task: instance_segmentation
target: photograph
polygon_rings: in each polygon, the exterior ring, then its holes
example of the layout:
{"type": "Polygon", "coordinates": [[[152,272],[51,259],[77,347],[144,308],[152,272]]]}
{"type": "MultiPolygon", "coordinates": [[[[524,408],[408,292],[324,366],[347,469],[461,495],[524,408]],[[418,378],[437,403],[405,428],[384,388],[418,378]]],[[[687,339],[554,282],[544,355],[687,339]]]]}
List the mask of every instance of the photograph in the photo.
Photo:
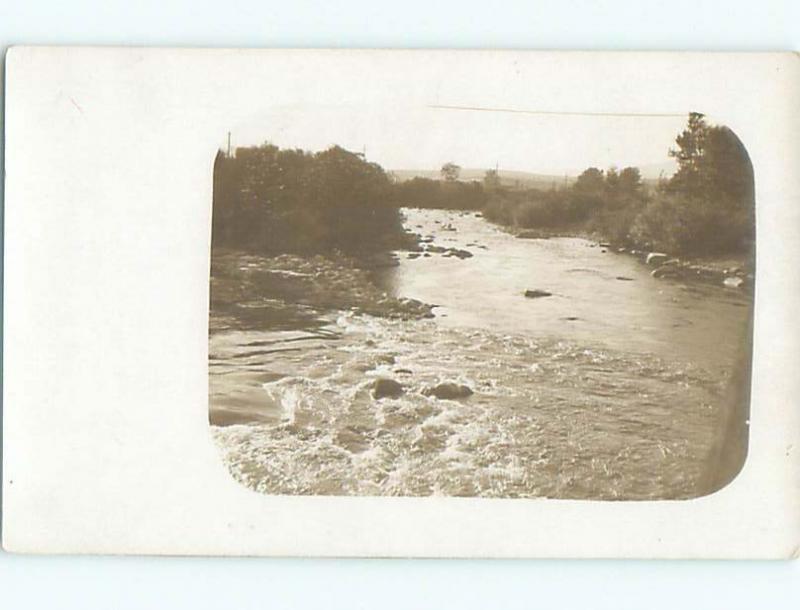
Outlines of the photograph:
{"type": "Polygon", "coordinates": [[[697,110],[686,113],[564,112],[551,109],[432,105],[412,107],[359,104],[319,105],[272,108],[223,134],[213,164],[208,381],[210,431],[231,476],[251,490],[268,495],[427,496],[593,500],[685,500],[714,493],[736,477],[747,456],[755,261],[754,171],[744,144],[730,128],[697,110]]]}

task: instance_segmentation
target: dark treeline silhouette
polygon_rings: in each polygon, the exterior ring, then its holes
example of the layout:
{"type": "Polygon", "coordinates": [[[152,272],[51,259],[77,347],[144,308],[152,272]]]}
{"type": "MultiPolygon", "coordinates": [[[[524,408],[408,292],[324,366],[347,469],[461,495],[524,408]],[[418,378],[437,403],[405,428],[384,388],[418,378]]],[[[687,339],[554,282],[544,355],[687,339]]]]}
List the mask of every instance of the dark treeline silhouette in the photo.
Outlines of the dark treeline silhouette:
{"type": "Polygon", "coordinates": [[[478,210],[483,208],[487,200],[486,192],[480,183],[475,181],[465,182],[460,182],[455,179],[436,180],[418,177],[394,185],[394,200],[397,205],[405,207],[478,210]]]}
{"type": "MultiPolygon", "coordinates": [[[[708,125],[700,113],[691,113],[686,129],[676,137],[677,148],[668,152],[678,162],[678,170],[671,178],[661,180],[654,193],[644,187],[639,170],[635,167],[585,170],[570,188],[547,191],[534,189],[511,191],[498,186],[495,179],[492,189],[487,186],[488,198],[485,210],[486,217],[498,223],[526,228],[593,232],[614,243],[664,250],[676,254],[700,256],[750,252],[754,241],[754,190],[753,169],[746,151],[736,135],[729,128],[708,125]]],[[[494,177],[487,172],[486,183],[494,177]]]]}
{"type": "Polygon", "coordinates": [[[401,247],[409,237],[403,230],[399,207],[482,210],[488,219],[507,226],[556,232],[590,232],[614,243],[694,256],[718,255],[750,252],[754,241],[754,194],[753,169],[743,145],[729,128],[708,125],[701,113],[691,113],[686,128],[676,138],[677,147],[668,153],[678,162],[678,171],[653,189],[646,188],[636,167],[585,170],[571,186],[556,190],[504,188],[497,170],[488,170],[482,182],[458,180],[460,167],[451,162],[442,166],[441,181],[419,177],[393,184],[382,167],[338,146],[316,153],[278,148],[270,144],[238,149],[234,157],[218,153],[214,170],[213,244],[269,252],[323,252],[335,249],[353,252],[401,247]]]}
{"type": "Polygon", "coordinates": [[[349,253],[395,247],[403,242],[404,234],[399,210],[392,202],[392,186],[385,172],[379,165],[367,162],[361,155],[347,151],[337,146],[317,153],[279,148],[269,144],[256,147],[238,148],[234,157],[218,152],[214,169],[213,216],[212,240],[214,246],[223,246],[267,252],[322,252],[337,249],[349,253]]]}
{"type": "Polygon", "coordinates": [[[638,168],[628,167],[620,171],[612,167],[606,172],[593,167],[584,171],[570,188],[546,191],[535,189],[511,191],[500,188],[493,190],[485,211],[486,217],[498,223],[520,227],[570,231],[583,231],[599,233],[610,241],[625,243],[630,241],[629,233],[633,220],[644,209],[647,196],[638,168]]]}
{"type": "Polygon", "coordinates": [[[671,251],[698,254],[710,254],[748,251],[753,248],[755,237],[755,208],[753,168],[747,152],[738,137],[727,127],[707,125],[702,114],[691,113],[686,129],[676,138],[677,148],[670,151],[670,155],[677,160],[679,167],[676,173],[661,185],[656,197],[651,199],[632,227],[633,238],[671,251]]]}

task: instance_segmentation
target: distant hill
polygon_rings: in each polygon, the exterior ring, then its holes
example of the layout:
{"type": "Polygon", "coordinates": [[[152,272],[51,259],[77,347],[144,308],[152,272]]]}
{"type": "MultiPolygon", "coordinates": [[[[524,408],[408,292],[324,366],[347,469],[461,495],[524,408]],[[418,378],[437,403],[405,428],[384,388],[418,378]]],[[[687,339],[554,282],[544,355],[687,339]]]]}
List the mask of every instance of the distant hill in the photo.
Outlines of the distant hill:
{"type": "MultiPolygon", "coordinates": [[[[542,174],[530,172],[500,169],[499,174],[502,185],[511,188],[518,188],[522,189],[533,188],[544,190],[572,185],[577,180],[577,175],[562,175],[542,174]]],[[[639,166],[643,180],[648,186],[655,186],[660,176],[669,177],[675,172],[676,165],[672,160],[658,164],[646,164],[639,166]]],[[[442,179],[439,170],[413,169],[396,169],[389,172],[397,181],[402,182],[418,177],[432,179],[442,179]]],[[[459,181],[481,181],[487,170],[483,168],[463,168],[460,173],[459,181]]]]}
{"type": "MultiPolygon", "coordinates": [[[[557,188],[570,185],[576,181],[576,176],[540,174],[529,172],[500,169],[499,174],[502,186],[517,188],[533,188],[544,189],[557,188]]],[[[442,174],[437,170],[423,170],[401,169],[388,172],[401,182],[418,177],[432,179],[440,179],[442,174]]],[[[459,181],[482,181],[487,169],[463,168],[460,173],[459,181]]]]}

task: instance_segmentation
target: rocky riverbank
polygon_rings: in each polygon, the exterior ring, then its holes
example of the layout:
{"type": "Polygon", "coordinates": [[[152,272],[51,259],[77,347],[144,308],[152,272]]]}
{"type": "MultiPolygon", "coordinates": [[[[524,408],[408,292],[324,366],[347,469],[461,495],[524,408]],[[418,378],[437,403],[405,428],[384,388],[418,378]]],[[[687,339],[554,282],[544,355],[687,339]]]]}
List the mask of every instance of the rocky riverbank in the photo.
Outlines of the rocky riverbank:
{"type": "Polygon", "coordinates": [[[328,311],[347,311],[383,317],[408,320],[434,317],[433,306],[410,298],[395,298],[380,290],[369,278],[369,269],[396,264],[396,260],[390,253],[356,258],[337,253],[309,256],[286,254],[266,256],[230,251],[216,251],[212,258],[211,283],[211,306],[214,311],[231,313],[222,322],[228,326],[233,318],[246,325],[250,322],[256,327],[292,326],[312,322],[316,316],[328,311]]]}
{"type": "Polygon", "coordinates": [[[692,258],[679,258],[664,252],[656,252],[640,247],[627,247],[603,241],[598,235],[577,231],[551,231],[539,229],[521,229],[514,227],[503,227],[519,239],[547,239],[553,237],[577,237],[591,241],[590,247],[600,248],[603,253],[625,254],[636,257],[641,262],[653,268],[651,275],[656,278],[675,279],[685,281],[697,281],[729,288],[744,289],[752,289],[755,281],[755,263],[752,257],[743,254],[724,257],[692,258]]]}
{"type": "Polygon", "coordinates": [[[642,263],[652,267],[651,275],[656,278],[666,278],[687,281],[697,281],[735,289],[753,289],[755,278],[754,261],[744,255],[733,257],[697,259],[685,259],[673,257],[666,253],[623,248],[600,243],[597,247],[604,247],[615,252],[636,256],[642,263]]]}

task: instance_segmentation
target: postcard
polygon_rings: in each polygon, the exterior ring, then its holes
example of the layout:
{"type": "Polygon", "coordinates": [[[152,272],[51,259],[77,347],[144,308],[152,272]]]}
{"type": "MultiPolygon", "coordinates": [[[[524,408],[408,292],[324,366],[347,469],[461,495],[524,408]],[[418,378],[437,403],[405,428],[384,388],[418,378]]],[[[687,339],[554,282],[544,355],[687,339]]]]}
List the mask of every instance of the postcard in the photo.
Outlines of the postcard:
{"type": "Polygon", "coordinates": [[[798,327],[800,200],[800,58],[790,53],[642,53],[382,50],[219,50],[17,47],[6,58],[3,546],[15,552],[420,557],[797,557],[800,547],[798,327]]]}

